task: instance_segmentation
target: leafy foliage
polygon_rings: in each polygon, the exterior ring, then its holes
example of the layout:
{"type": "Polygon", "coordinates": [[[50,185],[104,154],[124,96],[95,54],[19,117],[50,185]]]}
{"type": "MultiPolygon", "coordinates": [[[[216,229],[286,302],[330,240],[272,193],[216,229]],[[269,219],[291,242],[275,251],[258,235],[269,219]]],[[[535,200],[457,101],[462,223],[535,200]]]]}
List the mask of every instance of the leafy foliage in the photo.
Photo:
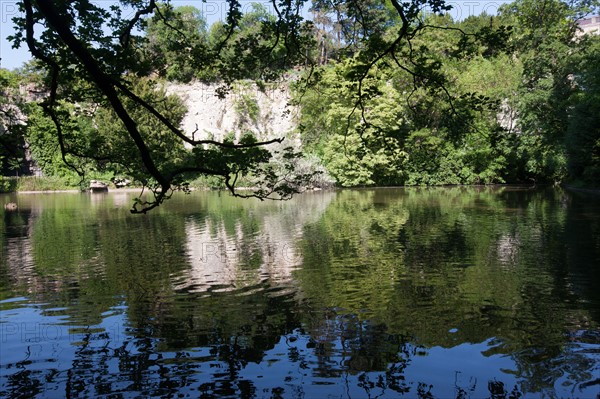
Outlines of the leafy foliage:
{"type": "Polygon", "coordinates": [[[523,72],[517,95],[512,103],[519,116],[519,126],[522,136],[517,155],[521,160],[521,168],[527,179],[538,181],[548,180],[556,182],[564,181],[567,176],[567,165],[569,156],[565,144],[565,135],[569,127],[569,119],[574,105],[576,89],[571,78],[577,71],[577,64],[580,56],[588,52],[588,41],[576,39],[578,19],[599,7],[597,1],[586,1],[567,3],[556,0],[541,2],[526,0],[519,0],[501,8],[501,17],[515,26],[513,38],[516,56],[520,59],[523,65],[523,72]]]}
{"type": "Polygon", "coordinates": [[[25,172],[23,165],[25,162],[25,144],[23,140],[23,136],[25,129],[24,104],[24,100],[19,92],[19,88],[21,77],[16,73],[4,69],[0,69],[0,170],[3,175],[13,175],[25,172]]]}
{"type": "Polygon", "coordinates": [[[588,38],[590,42],[588,51],[581,57],[577,69],[578,73],[574,77],[577,91],[574,95],[574,107],[569,117],[566,135],[566,147],[568,152],[569,172],[572,178],[582,180],[589,185],[596,187],[600,186],[600,37],[588,38]]]}
{"type": "MultiPolygon", "coordinates": [[[[383,62],[369,69],[365,76],[360,55],[320,69],[313,73],[311,87],[307,93],[299,92],[298,99],[302,107],[301,131],[309,150],[321,155],[330,171],[342,186],[407,184],[412,185],[467,184],[504,182],[510,173],[509,159],[514,147],[514,135],[502,127],[497,115],[502,100],[516,91],[519,81],[515,76],[520,72],[520,65],[503,52],[493,59],[486,57],[487,47],[483,46],[467,57],[457,58],[454,54],[461,45],[460,27],[447,17],[433,16],[423,22],[429,26],[449,25],[452,29],[426,29],[413,39],[413,46],[419,46],[420,70],[416,72],[383,62]],[[498,82],[491,85],[486,82],[498,82]]],[[[406,64],[411,62],[410,54],[403,54],[406,64]]]]}
{"type": "MultiPolygon", "coordinates": [[[[473,184],[507,182],[562,182],[567,178],[567,166],[571,180],[584,175],[588,184],[596,179],[594,107],[596,89],[590,65],[596,65],[594,38],[576,39],[578,19],[597,8],[597,1],[568,3],[557,1],[541,2],[520,0],[502,7],[498,17],[481,14],[456,23],[447,15],[430,15],[419,20],[419,24],[410,28],[410,45],[399,50],[385,44],[401,28],[402,24],[380,25],[378,34],[361,30],[368,17],[349,19],[355,35],[363,32],[373,46],[374,37],[379,37],[381,47],[362,47],[358,36],[346,37],[353,54],[344,59],[324,66],[310,74],[308,91],[299,85],[297,100],[302,108],[300,129],[310,151],[322,157],[331,172],[342,186],[405,184],[412,185],[473,184]],[[373,61],[369,61],[373,52],[381,54],[373,61]]],[[[328,10],[347,17],[345,3],[318,2],[318,11],[328,10]]],[[[371,13],[377,9],[364,5],[371,13]]]]}
{"type": "Polygon", "coordinates": [[[303,49],[311,44],[312,40],[308,33],[311,26],[301,23],[301,17],[290,14],[286,17],[276,8],[280,14],[279,18],[274,15],[260,3],[252,3],[250,11],[240,16],[234,27],[229,23],[217,22],[211,26],[209,42],[218,54],[214,64],[215,72],[219,78],[227,82],[237,79],[274,80],[287,70],[305,61],[303,49]]]}
{"type": "MultiPolygon", "coordinates": [[[[89,150],[96,151],[96,157],[100,164],[110,163],[116,171],[132,177],[138,181],[144,182],[147,175],[141,157],[136,150],[136,144],[127,133],[114,111],[106,108],[102,108],[93,114],[93,122],[97,129],[91,138],[96,141],[88,145],[89,150]]],[[[150,154],[158,166],[167,173],[171,173],[183,162],[187,156],[183,141],[171,139],[171,130],[155,116],[140,108],[135,101],[124,97],[123,102],[130,115],[137,121],[138,127],[150,154]]],[[[165,89],[146,79],[133,83],[133,90],[136,95],[152,106],[174,126],[179,126],[187,110],[180,98],[175,95],[167,95],[165,89]]]]}
{"type": "Polygon", "coordinates": [[[187,82],[191,80],[197,76],[197,71],[202,69],[204,59],[210,58],[208,42],[207,24],[199,10],[191,6],[183,6],[175,8],[168,4],[162,4],[156,10],[155,14],[147,20],[146,35],[146,43],[143,48],[144,58],[148,60],[149,66],[161,76],[169,80],[187,82]]]}

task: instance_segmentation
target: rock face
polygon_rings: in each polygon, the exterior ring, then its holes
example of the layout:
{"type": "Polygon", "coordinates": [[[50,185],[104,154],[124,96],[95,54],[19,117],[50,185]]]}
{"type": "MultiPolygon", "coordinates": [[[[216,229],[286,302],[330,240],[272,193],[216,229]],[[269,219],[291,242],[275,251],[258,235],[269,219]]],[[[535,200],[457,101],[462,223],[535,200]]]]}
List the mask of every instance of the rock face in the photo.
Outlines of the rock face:
{"type": "Polygon", "coordinates": [[[30,84],[25,86],[20,86],[19,91],[10,88],[6,88],[0,92],[0,95],[6,98],[5,102],[0,103],[0,136],[5,136],[16,135],[11,139],[6,141],[5,145],[10,153],[21,154],[24,156],[24,162],[20,163],[18,168],[9,167],[5,164],[0,172],[3,176],[15,176],[24,175],[41,176],[41,170],[32,158],[31,150],[26,140],[22,137],[17,138],[20,133],[14,133],[18,127],[27,125],[27,116],[23,111],[23,105],[27,102],[31,102],[44,97],[32,95],[35,85],[30,84]]]}
{"type": "MultiPolygon", "coordinates": [[[[260,87],[251,81],[236,82],[230,90],[222,93],[220,85],[196,82],[189,84],[177,84],[171,83],[166,86],[167,93],[178,95],[183,101],[188,110],[181,127],[187,135],[195,139],[211,139],[219,141],[232,134],[237,141],[242,134],[250,132],[260,141],[266,141],[282,138],[286,139],[281,143],[274,143],[267,147],[274,155],[275,162],[282,161],[282,150],[289,146],[299,151],[302,146],[298,131],[299,107],[290,105],[291,96],[289,85],[285,83],[264,85],[260,87]]],[[[314,180],[310,187],[332,187],[335,181],[327,174],[317,157],[305,157],[296,164],[297,172],[305,174],[319,171],[319,178],[314,180]]]]}
{"type": "MultiPolygon", "coordinates": [[[[267,140],[284,137],[291,139],[296,128],[297,108],[289,106],[290,94],[288,85],[268,86],[260,88],[255,83],[245,82],[237,83],[227,92],[223,96],[219,96],[220,86],[216,84],[206,84],[197,82],[190,84],[169,84],[166,88],[168,93],[178,95],[188,108],[188,112],[183,121],[183,129],[190,137],[193,133],[195,139],[214,139],[220,141],[231,132],[237,137],[246,132],[252,132],[260,140],[267,140]]],[[[293,139],[294,143],[299,145],[298,139],[293,139]]]]}

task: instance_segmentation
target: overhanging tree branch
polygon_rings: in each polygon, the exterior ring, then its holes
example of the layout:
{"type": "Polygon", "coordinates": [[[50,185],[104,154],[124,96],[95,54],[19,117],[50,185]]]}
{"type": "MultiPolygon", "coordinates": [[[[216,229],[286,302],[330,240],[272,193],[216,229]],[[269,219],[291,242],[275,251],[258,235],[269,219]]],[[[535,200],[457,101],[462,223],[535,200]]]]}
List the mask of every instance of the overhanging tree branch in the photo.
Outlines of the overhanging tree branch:
{"type": "MultiPolygon", "coordinates": [[[[144,165],[152,177],[158,181],[165,192],[170,186],[170,181],[166,179],[158,169],[151,156],[150,152],[137,128],[137,126],[125,108],[119,97],[111,80],[107,74],[102,71],[98,63],[86,48],[75,36],[71,31],[67,22],[57,11],[53,5],[49,2],[41,0],[36,0],[37,9],[41,12],[48,23],[58,34],[64,43],[73,53],[85,67],[91,78],[98,88],[105,96],[110,103],[115,112],[123,123],[130,136],[138,148],[144,165]]],[[[31,0],[25,0],[31,9],[31,0]]]]}
{"type": "Polygon", "coordinates": [[[26,41],[31,52],[34,56],[47,64],[51,71],[51,76],[50,93],[49,98],[42,103],[42,107],[52,120],[56,128],[58,141],[62,159],[65,164],[83,178],[84,172],[68,161],[67,156],[68,152],[66,148],[62,127],[59,119],[54,110],[56,104],[56,100],[58,85],[58,78],[60,67],[55,61],[38,48],[34,36],[34,27],[35,23],[33,15],[31,0],[24,0],[27,24],[26,35],[26,41]]]}
{"type": "Polygon", "coordinates": [[[137,11],[132,19],[128,23],[126,27],[123,32],[121,32],[119,39],[122,47],[124,48],[128,47],[131,35],[131,31],[140,20],[144,16],[149,14],[153,12],[157,7],[155,0],[150,0],[148,6],[144,8],[137,11]]]}

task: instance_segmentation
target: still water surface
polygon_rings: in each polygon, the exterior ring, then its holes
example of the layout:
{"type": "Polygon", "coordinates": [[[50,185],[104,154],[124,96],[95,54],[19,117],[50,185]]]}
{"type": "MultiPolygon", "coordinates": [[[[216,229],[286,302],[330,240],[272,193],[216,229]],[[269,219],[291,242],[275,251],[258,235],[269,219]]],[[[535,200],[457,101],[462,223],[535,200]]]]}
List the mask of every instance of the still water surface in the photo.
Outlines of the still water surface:
{"type": "Polygon", "coordinates": [[[216,193],[181,194],[148,215],[130,215],[128,210],[136,193],[19,195],[0,197],[0,203],[18,202],[18,212],[1,211],[0,227],[0,397],[59,397],[406,398],[595,398],[600,389],[600,205],[598,196],[568,193],[558,189],[504,188],[384,189],[310,193],[286,202],[262,202],[236,199],[216,193]]]}

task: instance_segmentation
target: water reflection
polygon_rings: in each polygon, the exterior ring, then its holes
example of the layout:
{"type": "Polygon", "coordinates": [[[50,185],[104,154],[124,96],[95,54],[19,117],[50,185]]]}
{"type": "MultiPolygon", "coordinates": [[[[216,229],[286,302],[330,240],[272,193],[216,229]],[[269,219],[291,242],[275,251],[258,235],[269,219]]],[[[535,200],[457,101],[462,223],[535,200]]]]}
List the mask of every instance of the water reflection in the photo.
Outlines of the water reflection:
{"type": "Polygon", "coordinates": [[[130,216],[128,194],[89,195],[19,196],[19,213],[2,215],[0,235],[0,397],[96,397],[280,397],[409,398],[594,397],[600,386],[600,293],[600,206],[597,200],[556,190],[460,189],[364,190],[308,194],[284,203],[240,201],[210,192],[178,197],[148,216],[130,216]]]}

